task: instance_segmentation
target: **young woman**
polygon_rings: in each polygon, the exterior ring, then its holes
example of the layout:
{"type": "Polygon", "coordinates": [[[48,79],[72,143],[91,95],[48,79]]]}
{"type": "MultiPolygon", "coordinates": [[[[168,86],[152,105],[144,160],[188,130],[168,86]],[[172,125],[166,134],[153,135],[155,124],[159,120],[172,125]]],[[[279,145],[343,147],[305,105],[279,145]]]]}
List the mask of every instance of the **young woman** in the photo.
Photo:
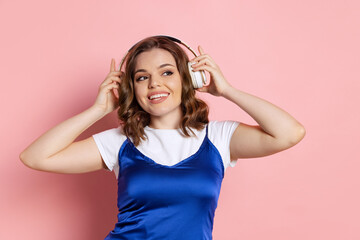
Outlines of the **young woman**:
{"type": "Polygon", "coordinates": [[[81,113],[59,124],[42,135],[21,153],[20,158],[25,165],[36,170],[63,173],[80,173],[104,169],[114,171],[118,182],[118,222],[105,239],[182,239],[212,239],[213,219],[225,170],[229,166],[234,166],[237,159],[266,156],[290,148],[299,142],[305,136],[305,129],[301,124],[286,112],[269,102],[234,88],[224,77],[219,67],[209,55],[199,46],[200,55],[191,60],[193,72],[207,71],[211,77],[209,85],[196,89],[232,101],[251,116],[259,125],[253,126],[235,121],[209,121],[207,104],[196,97],[188,65],[189,60],[183,49],[170,37],[154,36],[142,40],[133,46],[126,55],[124,72],[115,70],[115,61],[112,60],[109,74],[100,86],[98,95],[93,106],[81,113]],[[79,135],[94,123],[119,107],[118,116],[122,123],[119,127],[101,132],[81,141],[73,142],[79,135]]]}

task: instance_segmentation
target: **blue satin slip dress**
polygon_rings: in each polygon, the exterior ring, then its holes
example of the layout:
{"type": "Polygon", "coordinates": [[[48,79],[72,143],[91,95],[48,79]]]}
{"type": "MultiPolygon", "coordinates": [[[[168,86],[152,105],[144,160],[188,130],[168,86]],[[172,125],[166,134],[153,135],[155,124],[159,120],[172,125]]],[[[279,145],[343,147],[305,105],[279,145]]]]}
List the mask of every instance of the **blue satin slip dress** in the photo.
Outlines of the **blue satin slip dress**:
{"type": "Polygon", "coordinates": [[[120,239],[125,240],[212,240],[213,222],[224,174],[224,167],[220,153],[208,138],[208,130],[206,126],[206,135],[200,147],[196,153],[172,166],[161,165],[140,152],[129,139],[125,140],[120,149],[118,158],[120,169],[118,180],[118,194],[117,205],[119,209],[118,220],[114,228],[104,240],[120,239]]]}

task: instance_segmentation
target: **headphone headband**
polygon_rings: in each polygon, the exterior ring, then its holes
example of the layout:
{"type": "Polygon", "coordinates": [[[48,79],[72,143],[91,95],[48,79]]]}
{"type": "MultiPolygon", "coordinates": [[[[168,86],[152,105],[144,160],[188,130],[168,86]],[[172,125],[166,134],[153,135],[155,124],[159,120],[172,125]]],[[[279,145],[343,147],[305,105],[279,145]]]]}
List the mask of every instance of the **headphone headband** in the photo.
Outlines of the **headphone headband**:
{"type": "MultiPolygon", "coordinates": [[[[152,37],[163,37],[175,42],[184,46],[195,55],[196,58],[198,56],[194,50],[189,46],[185,43],[178,39],[174,37],[163,35],[157,35],[152,37]]],[[[139,41],[130,48],[122,59],[120,63],[119,70],[120,72],[123,64],[130,50],[134,48],[134,46],[135,46],[141,41],[139,41]]]]}

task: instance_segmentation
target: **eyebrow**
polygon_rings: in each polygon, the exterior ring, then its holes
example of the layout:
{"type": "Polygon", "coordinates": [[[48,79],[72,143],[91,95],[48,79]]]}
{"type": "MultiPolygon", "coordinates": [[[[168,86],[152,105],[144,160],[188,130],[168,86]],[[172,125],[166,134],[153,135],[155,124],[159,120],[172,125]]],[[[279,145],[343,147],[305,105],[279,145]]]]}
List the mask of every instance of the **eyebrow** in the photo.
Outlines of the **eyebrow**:
{"type": "MultiPolygon", "coordinates": [[[[158,69],[168,66],[176,67],[174,65],[167,63],[163,64],[161,64],[158,68],[158,69]]],[[[146,72],[146,70],[144,69],[139,69],[135,71],[134,74],[134,75],[138,72],[146,72]]]]}

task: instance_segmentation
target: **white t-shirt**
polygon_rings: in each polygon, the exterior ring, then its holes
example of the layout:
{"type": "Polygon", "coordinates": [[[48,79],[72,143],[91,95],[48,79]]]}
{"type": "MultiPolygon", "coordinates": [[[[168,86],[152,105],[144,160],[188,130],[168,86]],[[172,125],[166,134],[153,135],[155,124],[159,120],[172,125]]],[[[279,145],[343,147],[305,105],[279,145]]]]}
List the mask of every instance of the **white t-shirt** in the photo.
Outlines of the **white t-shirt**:
{"type": "MultiPolygon", "coordinates": [[[[199,131],[195,129],[192,129],[196,136],[190,137],[184,137],[180,129],[156,129],[146,126],[144,130],[147,136],[147,141],[142,140],[136,148],[142,153],[156,162],[163,165],[172,166],[185,159],[197,152],[201,145],[206,135],[206,127],[199,131]]],[[[93,135],[95,141],[102,157],[109,171],[114,171],[116,178],[118,178],[119,172],[118,154],[122,144],[126,141],[126,136],[122,132],[120,127],[107,130],[93,135]]],[[[220,153],[224,166],[224,170],[226,170],[228,166],[234,167],[237,161],[237,160],[230,161],[230,142],[232,135],[239,123],[235,121],[210,121],[208,125],[208,137],[220,153]]]]}

